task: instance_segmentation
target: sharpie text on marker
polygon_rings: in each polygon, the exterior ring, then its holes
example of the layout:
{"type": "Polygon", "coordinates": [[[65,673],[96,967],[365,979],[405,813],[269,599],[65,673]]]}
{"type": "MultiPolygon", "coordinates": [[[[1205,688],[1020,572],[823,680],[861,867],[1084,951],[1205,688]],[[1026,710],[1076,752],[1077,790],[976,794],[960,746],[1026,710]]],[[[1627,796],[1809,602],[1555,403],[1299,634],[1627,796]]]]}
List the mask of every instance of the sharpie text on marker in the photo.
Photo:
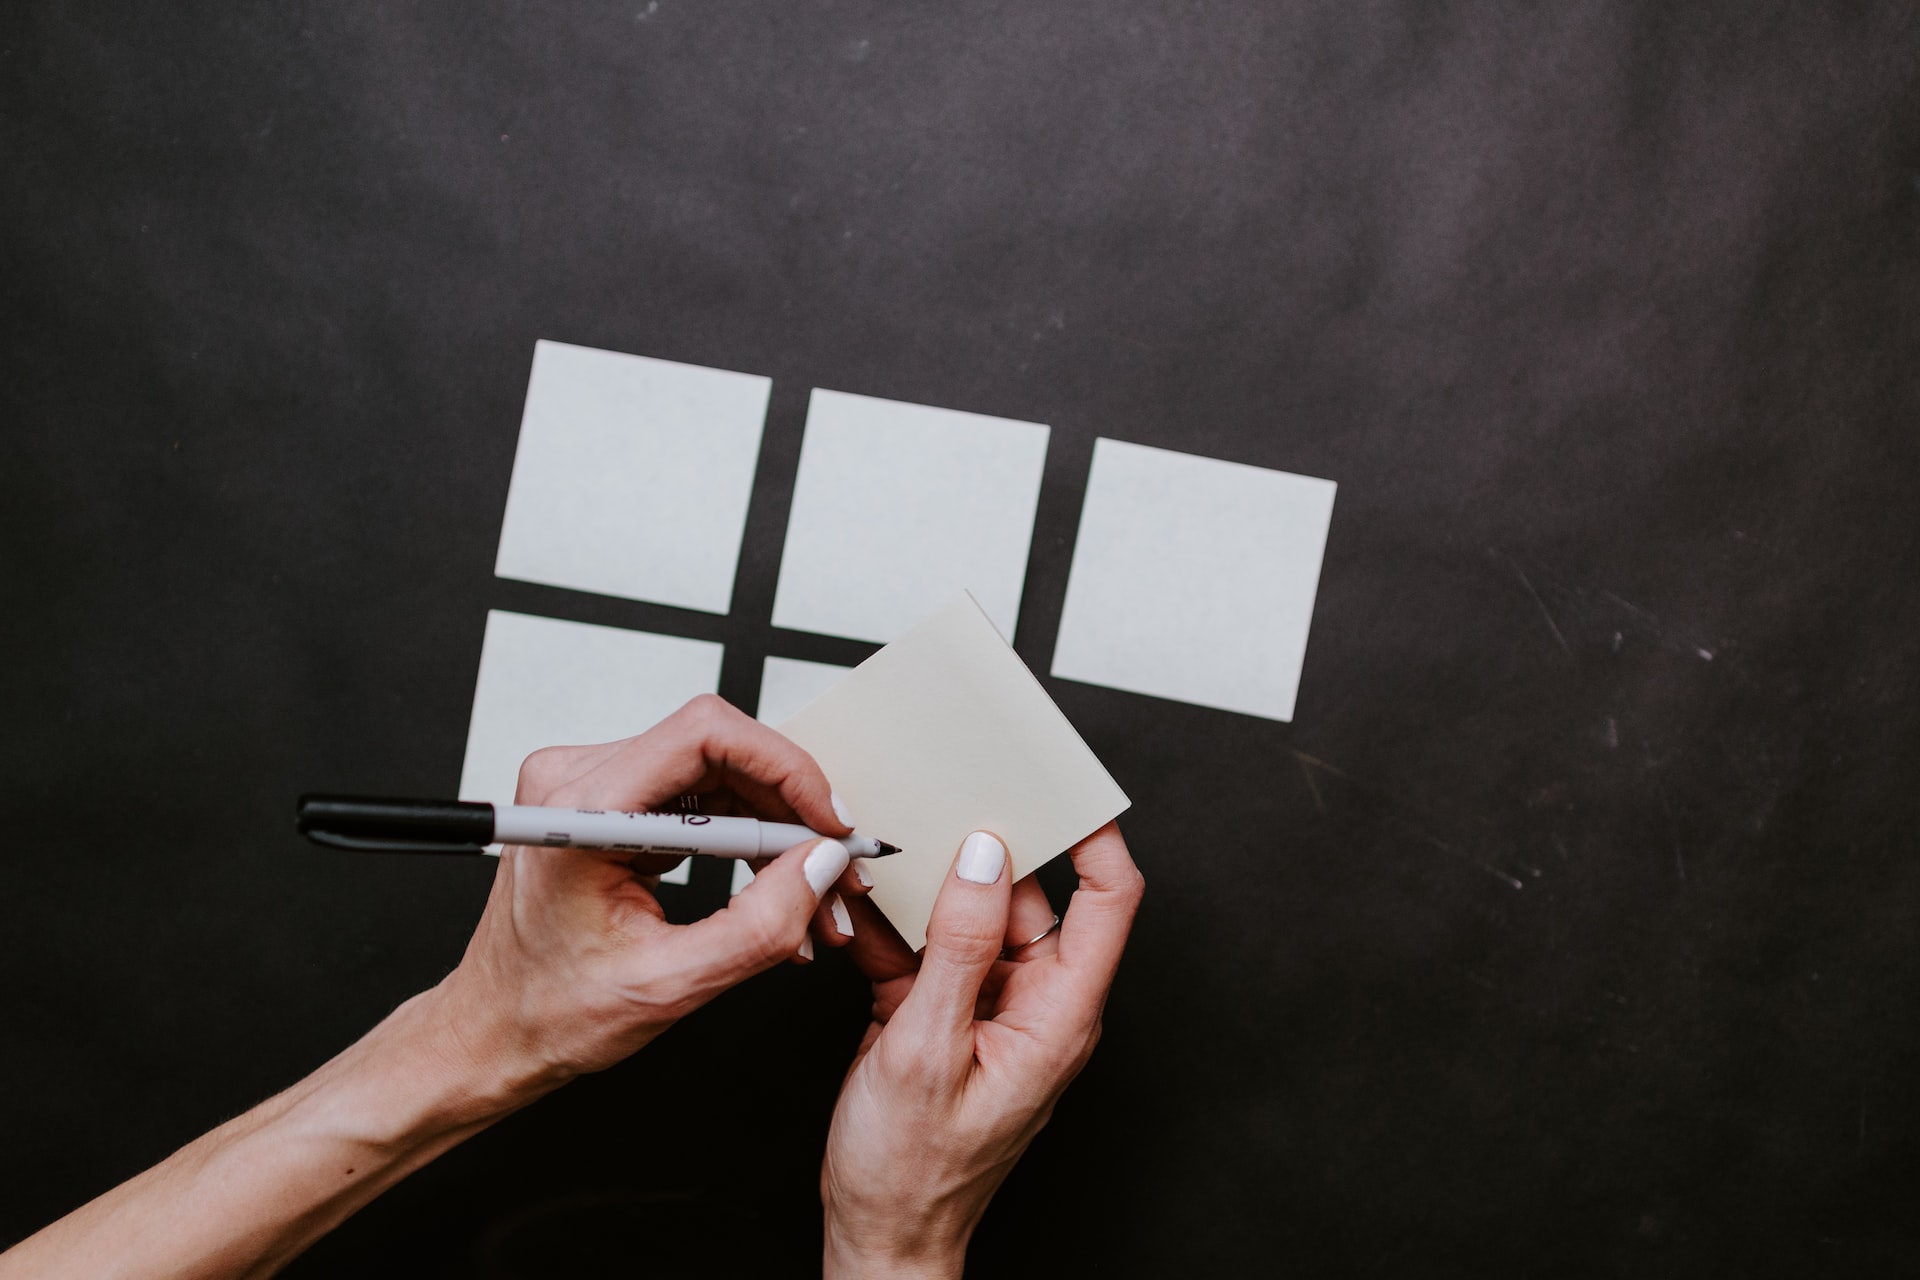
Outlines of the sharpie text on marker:
{"type": "MultiPolygon", "coordinates": [[[[330,847],[366,852],[485,853],[489,844],[571,847],[672,856],[694,855],[738,859],[773,857],[796,845],[825,837],[805,826],[746,818],[686,813],[641,813],[463,802],[320,795],[306,795],[297,804],[296,828],[311,841],[330,847]]],[[[898,847],[867,836],[839,837],[853,858],[878,858],[902,851],[898,847]]]]}

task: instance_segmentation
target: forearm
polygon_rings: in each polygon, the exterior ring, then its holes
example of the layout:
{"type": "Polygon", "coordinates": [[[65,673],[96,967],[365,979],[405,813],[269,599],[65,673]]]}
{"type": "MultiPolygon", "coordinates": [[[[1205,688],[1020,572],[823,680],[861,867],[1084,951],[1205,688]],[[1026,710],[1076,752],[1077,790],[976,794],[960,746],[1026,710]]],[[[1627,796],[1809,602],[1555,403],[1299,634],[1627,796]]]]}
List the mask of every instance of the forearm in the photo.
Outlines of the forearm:
{"type": "Polygon", "coordinates": [[[291,1088],[185,1147],[162,1163],[100,1197],[0,1256],[0,1280],[18,1277],[249,1277],[270,1275],[335,1226],[412,1171],[557,1083],[520,1076],[461,1033],[438,989],[409,1000],[352,1047],[291,1088]]]}

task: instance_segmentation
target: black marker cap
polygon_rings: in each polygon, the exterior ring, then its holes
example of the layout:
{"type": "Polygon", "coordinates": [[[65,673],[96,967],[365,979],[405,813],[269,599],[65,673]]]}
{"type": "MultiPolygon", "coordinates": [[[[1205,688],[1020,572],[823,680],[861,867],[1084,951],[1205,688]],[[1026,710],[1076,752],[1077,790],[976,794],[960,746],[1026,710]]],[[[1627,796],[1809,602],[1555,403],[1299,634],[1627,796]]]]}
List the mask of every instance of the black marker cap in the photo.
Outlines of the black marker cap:
{"type": "Polygon", "coordinates": [[[297,800],[296,829],[310,840],[329,847],[370,852],[480,853],[493,840],[494,806],[484,803],[318,795],[305,795],[297,800]]]}

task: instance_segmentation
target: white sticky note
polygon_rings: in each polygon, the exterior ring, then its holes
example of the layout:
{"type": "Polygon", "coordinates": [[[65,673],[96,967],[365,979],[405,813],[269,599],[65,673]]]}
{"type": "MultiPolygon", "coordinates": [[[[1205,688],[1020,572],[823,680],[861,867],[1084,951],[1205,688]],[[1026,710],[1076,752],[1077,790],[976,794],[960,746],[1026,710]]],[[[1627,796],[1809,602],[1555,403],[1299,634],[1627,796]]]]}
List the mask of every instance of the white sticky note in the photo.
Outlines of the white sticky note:
{"type": "Polygon", "coordinates": [[[718,613],[729,610],[771,384],[762,377],[541,340],[537,341],[496,562],[498,576],[718,613]]]}
{"type": "Polygon", "coordinates": [[[513,801],[521,761],[536,749],[553,745],[586,745],[614,741],[643,732],[696,696],[717,691],[723,653],[721,644],[495,610],[488,614],[459,794],[462,799],[503,803],[513,801]]]}
{"type": "Polygon", "coordinates": [[[972,830],[990,830],[1007,842],[1015,880],[1058,855],[1123,811],[1130,802],[974,600],[961,593],[778,727],[811,753],[860,823],[859,832],[899,845],[904,852],[866,863],[876,881],[871,897],[912,947],[923,946],[927,921],[960,844],[972,830]]]}
{"type": "Polygon", "coordinates": [[[664,884],[685,885],[689,884],[693,858],[686,858],[670,870],[661,874],[658,878],[660,883],[664,884]]]}
{"type": "Polygon", "coordinates": [[[1051,671],[1058,677],[1284,721],[1293,716],[1336,487],[1331,481],[1101,438],[1096,443],[1051,671]]]}
{"type": "Polygon", "coordinates": [[[849,674],[852,668],[831,664],[769,656],[765,661],[756,717],[764,723],[776,726],[788,719],[849,674]]]}
{"type": "Polygon", "coordinates": [[[1049,433],[1042,425],[816,389],[812,392],[773,611],[774,626],[884,643],[890,642],[961,589],[972,593],[1004,636],[1014,636],[1049,433]]]}
{"type": "MultiPolygon", "coordinates": [[[[849,674],[851,667],[770,656],[764,660],[762,681],[756,717],[768,725],[778,725],[849,674]]],[[[754,878],[754,872],[746,861],[735,861],[729,895],[738,895],[754,878]]]]}

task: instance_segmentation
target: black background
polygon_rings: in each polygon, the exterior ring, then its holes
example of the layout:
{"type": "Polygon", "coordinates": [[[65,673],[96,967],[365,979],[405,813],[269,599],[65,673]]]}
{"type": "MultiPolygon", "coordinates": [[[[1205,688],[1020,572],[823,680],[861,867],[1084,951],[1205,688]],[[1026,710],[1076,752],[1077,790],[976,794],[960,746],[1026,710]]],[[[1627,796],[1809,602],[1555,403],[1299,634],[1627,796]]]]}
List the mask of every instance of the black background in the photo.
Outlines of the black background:
{"type": "MultiPolygon", "coordinates": [[[[1100,434],[1330,478],[1340,486],[1296,721],[1285,725],[1059,681],[1048,686],[1136,801],[1125,827],[1150,887],[1095,1060],[996,1202],[972,1252],[980,1275],[1612,1275],[1881,1273],[1920,1258],[1915,942],[1920,400],[1920,21],[1908,3],[814,2],[441,3],[423,4],[10,4],[0,19],[4,241],[0,246],[5,887],[0,890],[0,1240],[25,1234],[309,1070],[454,963],[485,895],[489,866],[327,857],[291,835],[290,801],[307,788],[451,793],[489,606],[725,640],[724,694],[752,707],[765,652],[849,662],[868,649],[766,626],[808,389],[815,385],[1052,424],[1018,650],[1047,669],[1093,440],[1100,434]],[[733,613],[727,619],[495,580],[490,573],[534,339],[544,337],[773,376],[773,401],[733,613]]],[[[754,980],[616,1070],[574,1085],[437,1162],[316,1247],[292,1275],[804,1274],[817,1267],[817,1151],[866,998],[841,957],[754,980]]],[[[722,902],[726,868],[700,868],[676,912],[722,902]]]]}

